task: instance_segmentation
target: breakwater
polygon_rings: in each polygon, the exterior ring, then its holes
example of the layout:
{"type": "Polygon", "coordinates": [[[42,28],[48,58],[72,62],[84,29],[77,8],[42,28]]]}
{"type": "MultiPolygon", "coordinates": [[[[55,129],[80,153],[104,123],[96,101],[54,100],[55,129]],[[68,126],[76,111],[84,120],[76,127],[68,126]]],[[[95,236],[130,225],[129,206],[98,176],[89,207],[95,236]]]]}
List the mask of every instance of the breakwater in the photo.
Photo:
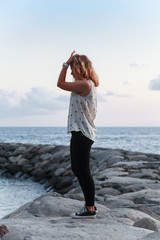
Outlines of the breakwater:
{"type": "MultiPolygon", "coordinates": [[[[117,206],[116,197],[118,195],[119,202],[121,198],[123,199],[121,204],[127,206],[136,204],[143,205],[143,203],[147,204],[147,200],[144,196],[145,191],[150,189],[150,196],[160,190],[160,155],[126,151],[117,149],[117,150],[98,148],[93,148],[91,151],[91,171],[94,178],[96,189],[96,199],[110,205],[117,206]],[[127,196],[127,192],[133,195],[133,199],[130,195],[130,204],[125,201],[124,196],[127,196]]],[[[7,177],[11,177],[17,174],[26,178],[32,176],[32,180],[45,184],[46,182],[46,187],[55,189],[59,193],[66,194],[70,197],[82,199],[83,197],[76,178],[73,174],[71,168],[69,147],[63,146],[42,145],[11,143],[0,143],[0,169],[4,169],[3,175],[7,177]]],[[[153,204],[154,200],[148,199],[148,203],[153,204]]]]}
{"type": "MultiPolygon", "coordinates": [[[[106,209],[113,209],[110,213],[110,217],[119,218],[123,219],[127,216],[133,224],[140,224],[135,222],[144,216],[148,216],[157,223],[157,225],[144,223],[142,225],[146,228],[152,231],[158,231],[160,218],[160,155],[136,152],[126,151],[118,149],[114,149],[93,148],[91,151],[91,171],[94,178],[96,190],[96,203],[101,205],[100,209],[102,208],[102,204],[106,209]]],[[[33,202],[31,206],[37,209],[37,204],[42,201],[44,203],[47,198],[52,199],[58,197],[60,201],[64,202],[73,200],[83,200],[83,196],[76,178],[71,171],[69,147],[61,146],[25,144],[13,143],[0,143],[0,169],[4,169],[3,174],[7,177],[12,177],[17,174],[26,178],[32,176],[33,180],[44,184],[45,182],[47,188],[53,188],[59,195],[47,195],[39,200],[33,202]]],[[[23,206],[22,209],[18,211],[18,214],[10,214],[5,219],[16,218],[22,210],[28,211],[23,206]]],[[[35,213],[34,217],[42,216],[38,209],[39,215],[35,213]]],[[[133,238],[128,237],[127,239],[135,239],[133,235],[133,238]]],[[[28,210],[31,213],[33,209],[28,210]]],[[[60,212],[58,212],[58,216],[60,216],[60,212]]],[[[108,238],[100,238],[104,240],[108,238]]],[[[87,239],[94,239],[93,237],[87,239]]],[[[104,213],[102,215],[104,218],[104,213]]]]}

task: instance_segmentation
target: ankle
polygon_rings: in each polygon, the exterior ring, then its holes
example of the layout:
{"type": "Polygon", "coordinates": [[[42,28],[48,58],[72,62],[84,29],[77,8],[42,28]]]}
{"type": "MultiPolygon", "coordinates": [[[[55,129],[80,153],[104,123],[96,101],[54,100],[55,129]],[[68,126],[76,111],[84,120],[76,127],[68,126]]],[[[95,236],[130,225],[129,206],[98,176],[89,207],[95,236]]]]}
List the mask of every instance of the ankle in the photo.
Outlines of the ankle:
{"type": "Polygon", "coordinates": [[[90,211],[95,211],[95,207],[93,206],[86,206],[86,208],[90,211]]]}

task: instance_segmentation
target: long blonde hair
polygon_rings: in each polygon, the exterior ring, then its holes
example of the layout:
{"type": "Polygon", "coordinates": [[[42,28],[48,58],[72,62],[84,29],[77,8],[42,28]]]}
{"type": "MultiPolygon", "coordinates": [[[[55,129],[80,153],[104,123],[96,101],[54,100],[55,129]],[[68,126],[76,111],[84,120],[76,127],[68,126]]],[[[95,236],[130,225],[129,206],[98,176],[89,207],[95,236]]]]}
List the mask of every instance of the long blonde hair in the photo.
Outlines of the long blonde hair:
{"type": "Polygon", "coordinates": [[[99,82],[97,74],[95,72],[91,62],[86,55],[81,55],[77,54],[73,57],[73,61],[70,64],[71,69],[75,71],[76,71],[76,72],[81,79],[80,80],[84,79],[89,80],[89,79],[93,81],[95,86],[97,87],[99,84],[99,82]]]}

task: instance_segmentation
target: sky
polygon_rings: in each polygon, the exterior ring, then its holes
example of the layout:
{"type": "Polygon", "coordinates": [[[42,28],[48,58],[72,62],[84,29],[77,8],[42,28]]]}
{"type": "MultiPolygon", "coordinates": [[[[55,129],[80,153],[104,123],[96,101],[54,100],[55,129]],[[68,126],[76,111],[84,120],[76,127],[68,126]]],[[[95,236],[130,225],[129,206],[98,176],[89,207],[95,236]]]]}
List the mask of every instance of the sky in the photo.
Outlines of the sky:
{"type": "MultiPolygon", "coordinates": [[[[95,122],[96,126],[117,127],[145,127],[149,126],[154,127],[160,126],[160,13],[159,15],[160,4],[160,0],[78,0],[0,0],[0,126],[66,126],[69,103],[69,93],[57,88],[57,80],[63,64],[74,50],[79,54],[86,54],[92,62],[95,70],[99,78],[100,84],[97,89],[98,103],[97,116],[95,122]]],[[[67,81],[72,81],[72,77],[68,68],[67,77],[67,81]]]]}

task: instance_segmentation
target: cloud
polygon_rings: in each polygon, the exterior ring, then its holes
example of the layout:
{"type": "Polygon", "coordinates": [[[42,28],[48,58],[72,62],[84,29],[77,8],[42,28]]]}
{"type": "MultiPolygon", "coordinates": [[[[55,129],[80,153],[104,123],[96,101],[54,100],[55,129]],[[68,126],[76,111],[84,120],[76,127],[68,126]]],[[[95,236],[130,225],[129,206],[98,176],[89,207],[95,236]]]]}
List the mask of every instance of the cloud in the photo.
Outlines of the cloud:
{"type": "Polygon", "coordinates": [[[125,81],[124,80],[123,85],[131,86],[132,85],[129,81],[125,81]]]}
{"type": "MultiPolygon", "coordinates": [[[[11,118],[24,117],[31,116],[50,115],[55,114],[59,111],[64,110],[68,110],[69,104],[69,95],[58,95],[53,91],[50,90],[46,88],[39,87],[35,87],[30,90],[31,91],[24,93],[26,94],[21,94],[15,91],[11,92],[0,89],[0,119],[11,118]]],[[[103,95],[97,94],[98,101],[101,102],[105,102],[106,100],[103,95]]]]}
{"type": "Polygon", "coordinates": [[[108,91],[105,95],[109,97],[110,97],[114,96],[119,98],[128,97],[132,97],[130,95],[126,94],[117,94],[111,91],[108,91]]]}
{"type": "Polygon", "coordinates": [[[148,69],[149,67],[149,66],[144,64],[140,64],[142,65],[136,63],[133,63],[129,64],[129,67],[134,68],[142,69],[140,68],[145,69],[143,68],[148,69]]]}
{"type": "Polygon", "coordinates": [[[116,94],[116,97],[122,98],[126,98],[131,97],[131,95],[125,94],[116,94]]]}
{"type": "Polygon", "coordinates": [[[97,94],[97,98],[98,102],[106,102],[106,99],[102,96],[104,95],[100,95],[98,92],[97,94]]]}
{"type": "Polygon", "coordinates": [[[128,65],[131,67],[135,67],[133,68],[139,67],[139,65],[135,63],[132,63],[128,65]]]}
{"type": "Polygon", "coordinates": [[[111,91],[108,91],[106,94],[106,96],[114,96],[116,94],[111,91]]]}
{"type": "Polygon", "coordinates": [[[149,84],[149,89],[152,90],[158,90],[156,91],[160,90],[160,76],[159,74],[158,78],[151,80],[149,84]]]}
{"type": "Polygon", "coordinates": [[[69,101],[69,96],[67,95],[62,95],[64,96],[61,95],[56,98],[57,101],[61,101],[64,102],[69,101]]]}
{"type": "Polygon", "coordinates": [[[31,91],[26,93],[22,95],[17,92],[9,92],[4,90],[0,90],[0,116],[1,118],[23,116],[36,115],[53,114],[60,110],[63,110],[68,108],[68,106],[69,96],[65,95],[63,96],[59,96],[54,92],[45,88],[36,87],[31,89],[31,91]]]}

